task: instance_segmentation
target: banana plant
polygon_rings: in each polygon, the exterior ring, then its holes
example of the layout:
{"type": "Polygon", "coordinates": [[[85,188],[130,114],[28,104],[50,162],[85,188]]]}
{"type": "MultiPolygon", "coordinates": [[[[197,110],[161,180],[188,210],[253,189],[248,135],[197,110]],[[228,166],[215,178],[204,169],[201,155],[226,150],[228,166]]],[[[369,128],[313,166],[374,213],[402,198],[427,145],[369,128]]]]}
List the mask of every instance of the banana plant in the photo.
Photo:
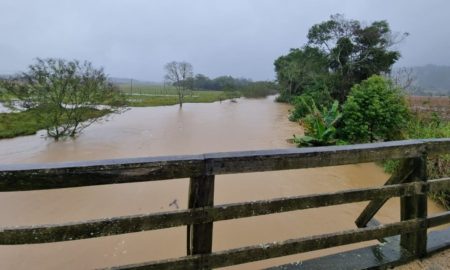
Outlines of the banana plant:
{"type": "Polygon", "coordinates": [[[342,114],[339,110],[339,105],[338,101],[335,101],[330,108],[323,107],[320,110],[312,99],[309,103],[305,101],[303,102],[309,112],[301,121],[302,124],[305,130],[305,135],[301,136],[294,135],[294,142],[299,146],[318,146],[333,145],[339,143],[336,137],[336,125],[342,117],[342,114]]]}

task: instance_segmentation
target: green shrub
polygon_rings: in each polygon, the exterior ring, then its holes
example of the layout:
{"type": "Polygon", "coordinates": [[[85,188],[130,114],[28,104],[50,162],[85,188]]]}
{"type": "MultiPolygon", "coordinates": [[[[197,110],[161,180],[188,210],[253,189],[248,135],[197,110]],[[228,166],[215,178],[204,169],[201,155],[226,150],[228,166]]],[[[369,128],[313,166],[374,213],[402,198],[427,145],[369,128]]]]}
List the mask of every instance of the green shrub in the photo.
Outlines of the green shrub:
{"type": "Polygon", "coordinates": [[[307,107],[309,107],[304,103],[309,103],[313,102],[319,106],[323,107],[327,107],[331,105],[333,101],[327,87],[324,83],[318,82],[317,83],[307,88],[307,91],[301,95],[293,98],[291,103],[294,105],[294,109],[289,116],[289,121],[297,121],[306,116],[309,112],[307,107]]]}
{"type": "MultiPolygon", "coordinates": [[[[408,138],[413,139],[442,138],[450,138],[450,122],[442,120],[436,115],[430,119],[420,119],[415,117],[410,120],[407,127],[407,134],[408,138]]],[[[427,177],[430,179],[435,179],[450,176],[450,154],[427,158],[427,177]]],[[[429,193],[431,198],[435,200],[445,207],[445,208],[450,210],[450,187],[437,192],[433,192],[429,193]]],[[[398,160],[386,160],[383,165],[386,172],[392,173],[398,167],[398,160]]]]}
{"type": "Polygon", "coordinates": [[[392,140],[404,138],[404,134],[410,117],[408,107],[403,93],[400,89],[395,87],[390,81],[380,76],[374,75],[368,79],[352,87],[347,100],[343,106],[343,117],[341,133],[342,137],[350,142],[355,143],[392,140]]]}
{"type": "Polygon", "coordinates": [[[276,94],[278,93],[277,86],[276,84],[272,82],[262,81],[258,81],[256,82],[252,82],[246,85],[239,88],[238,89],[239,93],[240,91],[244,97],[249,98],[261,98],[276,94]]]}

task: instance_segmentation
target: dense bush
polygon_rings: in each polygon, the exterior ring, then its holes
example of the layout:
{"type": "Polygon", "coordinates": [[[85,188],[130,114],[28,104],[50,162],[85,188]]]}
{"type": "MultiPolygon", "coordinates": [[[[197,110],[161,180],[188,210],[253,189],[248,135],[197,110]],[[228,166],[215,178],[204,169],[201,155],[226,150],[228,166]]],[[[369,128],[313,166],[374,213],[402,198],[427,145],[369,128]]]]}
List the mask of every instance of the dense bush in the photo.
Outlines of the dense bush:
{"type": "Polygon", "coordinates": [[[238,91],[241,92],[244,97],[251,98],[256,98],[265,97],[269,95],[272,95],[277,93],[277,86],[272,82],[259,81],[257,82],[253,82],[245,86],[238,88],[238,91]]]}
{"type": "Polygon", "coordinates": [[[340,136],[346,140],[354,143],[395,140],[403,138],[409,119],[409,110],[403,92],[388,80],[380,76],[374,75],[368,79],[352,87],[347,100],[343,106],[343,121],[340,136]]]}
{"type": "Polygon", "coordinates": [[[299,96],[295,96],[291,102],[294,106],[294,109],[289,116],[289,120],[293,121],[297,121],[306,116],[310,112],[308,109],[308,104],[314,103],[315,104],[319,104],[320,106],[327,107],[331,105],[333,101],[329,92],[327,85],[323,82],[318,82],[307,88],[306,92],[299,96]]]}

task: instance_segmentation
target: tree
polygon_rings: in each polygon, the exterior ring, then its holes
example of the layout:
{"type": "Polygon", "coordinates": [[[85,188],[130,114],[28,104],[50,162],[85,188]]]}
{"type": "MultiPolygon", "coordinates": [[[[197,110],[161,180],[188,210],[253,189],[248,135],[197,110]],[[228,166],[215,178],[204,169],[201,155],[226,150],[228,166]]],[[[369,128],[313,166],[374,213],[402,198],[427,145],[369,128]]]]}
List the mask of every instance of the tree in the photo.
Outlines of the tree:
{"type": "MultiPolygon", "coordinates": [[[[275,62],[275,69],[281,89],[280,100],[293,101],[292,96],[298,96],[309,92],[310,94],[318,88],[322,93],[325,88],[333,98],[343,104],[352,86],[374,75],[388,74],[392,66],[400,58],[400,53],[390,48],[405,38],[409,33],[393,33],[386,21],[376,21],[366,26],[356,20],[349,20],[339,14],[331,16],[329,20],[312,26],[308,32],[308,43],[299,49],[292,49],[288,55],[279,57],[275,62]]],[[[321,105],[328,105],[321,104],[318,99],[314,101],[321,105]]],[[[328,96],[324,94],[318,96],[328,96]]]]}
{"type": "Polygon", "coordinates": [[[193,68],[191,64],[187,62],[179,62],[173,61],[166,64],[165,67],[166,72],[165,79],[171,83],[176,87],[179,100],[179,104],[180,108],[182,107],[186,93],[190,89],[193,87],[193,68]]]}
{"type": "Polygon", "coordinates": [[[387,76],[394,84],[403,89],[410,92],[413,92],[416,84],[417,77],[414,73],[414,72],[413,68],[409,68],[403,67],[404,68],[399,68],[392,70],[390,74],[387,76]]]}
{"type": "Polygon", "coordinates": [[[199,89],[213,89],[212,86],[212,82],[210,78],[203,74],[196,74],[194,80],[194,88],[199,89]]]}
{"type": "Polygon", "coordinates": [[[293,96],[300,95],[306,92],[309,87],[316,84],[320,80],[327,76],[328,72],[327,59],[325,54],[318,49],[306,46],[301,49],[291,49],[289,54],[280,57],[274,62],[277,80],[281,87],[281,94],[284,98],[289,100],[293,96]]]}
{"type": "Polygon", "coordinates": [[[99,105],[108,105],[108,112],[119,112],[124,103],[122,96],[116,87],[108,82],[103,70],[94,68],[90,62],[69,61],[54,58],[42,59],[38,58],[35,64],[30,65],[28,71],[17,76],[2,81],[2,85],[10,96],[9,107],[31,109],[35,111],[39,120],[45,124],[47,135],[57,140],[66,136],[74,137],[85,128],[96,121],[104,114],[95,108],[99,105]]]}
{"type": "Polygon", "coordinates": [[[389,140],[402,139],[409,120],[409,112],[407,102],[401,89],[397,87],[390,81],[380,76],[374,75],[372,77],[353,86],[347,100],[343,106],[343,115],[342,119],[343,123],[342,132],[343,139],[353,143],[358,143],[389,140]]]}
{"type": "Polygon", "coordinates": [[[389,73],[393,64],[400,58],[400,52],[389,49],[409,35],[408,33],[396,33],[392,32],[387,21],[376,21],[367,26],[362,25],[359,21],[346,19],[342,14],[331,15],[329,20],[315,25],[311,27],[308,33],[308,45],[315,47],[323,51],[328,55],[329,67],[332,72],[334,84],[332,95],[341,102],[344,102],[347,95],[351,88],[355,83],[359,83],[373,75],[379,75],[383,73],[389,73]]]}

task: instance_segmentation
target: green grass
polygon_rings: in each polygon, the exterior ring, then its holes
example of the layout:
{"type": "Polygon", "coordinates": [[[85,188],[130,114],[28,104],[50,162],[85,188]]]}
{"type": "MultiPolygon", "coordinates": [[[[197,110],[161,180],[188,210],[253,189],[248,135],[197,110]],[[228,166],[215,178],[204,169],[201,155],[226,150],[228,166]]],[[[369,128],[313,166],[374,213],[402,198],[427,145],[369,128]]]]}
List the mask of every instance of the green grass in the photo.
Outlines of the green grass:
{"type": "Polygon", "coordinates": [[[175,87],[171,86],[151,85],[138,84],[131,87],[131,85],[129,84],[118,84],[119,89],[124,93],[128,95],[129,94],[141,94],[162,95],[174,95],[177,93],[175,87]]]}
{"type": "MultiPolygon", "coordinates": [[[[42,119],[43,118],[37,110],[39,109],[31,109],[26,111],[21,112],[7,113],[0,113],[0,139],[18,137],[16,136],[33,135],[38,131],[46,128],[46,125],[42,119]]],[[[89,113],[85,118],[85,120],[96,117],[101,117],[111,112],[108,110],[100,110],[92,109],[89,113]]]]}
{"type": "MultiPolygon", "coordinates": [[[[130,86],[122,84],[118,87],[125,95],[128,106],[137,107],[158,106],[173,105],[178,104],[178,97],[176,88],[171,86],[166,86],[166,87],[154,85],[134,85],[132,92],[130,86]]],[[[241,97],[240,93],[236,92],[212,91],[189,91],[185,94],[184,103],[208,103],[227,99],[241,97]]]]}
{"type": "MultiPolygon", "coordinates": [[[[412,118],[408,126],[408,138],[413,139],[440,138],[450,138],[450,121],[438,118],[437,116],[430,119],[426,118],[412,118]]],[[[429,157],[427,161],[427,175],[429,179],[435,179],[450,176],[450,154],[429,157]]],[[[430,192],[429,196],[450,211],[450,187],[437,192],[430,192]]],[[[389,160],[384,163],[384,170],[391,173],[398,167],[399,162],[398,160],[389,160]]]]}

